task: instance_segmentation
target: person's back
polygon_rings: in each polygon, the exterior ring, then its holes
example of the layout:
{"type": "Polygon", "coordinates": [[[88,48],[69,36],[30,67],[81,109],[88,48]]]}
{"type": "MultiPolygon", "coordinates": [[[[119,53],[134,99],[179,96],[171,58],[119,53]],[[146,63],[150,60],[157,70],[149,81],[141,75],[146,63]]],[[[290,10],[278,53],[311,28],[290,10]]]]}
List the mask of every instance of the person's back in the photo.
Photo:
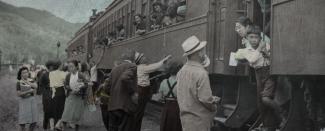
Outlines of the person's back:
{"type": "Polygon", "coordinates": [[[177,77],[177,99],[180,109],[180,115],[182,126],[184,131],[210,131],[214,114],[216,111],[216,105],[219,101],[218,97],[212,95],[208,73],[203,65],[206,54],[205,51],[206,41],[200,41],[196,36],[192,36],[184,41],[182,45],[184,52],[183,56],[187,56],[187,61],[183,68],[178,72],[177,77]]]}
{"type": "MultiPolygon", "coordinates": [[[[214,107],[210,107],[206,106],[201,102],[197,96],[198,94],[194,94],[197,93],[201,93],[196,91],[201,87],[204,86],[209,86],[210,88],[210,85],[196,85],[201,83],[204,84],[208,84],[207,81],[201,81],[203,80],[207,80],[204,78],[208,78],[208,73],[204,68],[204,67],[196,63],[192,64],[192,62],[187,62],[177,75],[178,86],[181,87],[189,87],[187,88],[177,88],[177,92],[179,92],[177,95],[179,100],[179,104],[183,113],[191,112],[191,114],[194,114],[200,112],[211,112],[215,111],[214,107]]],[[[206,92],[201,92],[204,93],[206,92]]]]}
{"type": "Polygon", "coordinates": [[[136,86],[136,65],[132,63],[125,62],[120,65],[116,67],[111,71],[110,88],[110,101],[108,105],[108,110],[111,111],[118,110],[122,110],[126,112],[132,112],[134,111],[136,106],[135,105],[132,100],[131,97],[135,92],[136,86]]]}
{"type": "MultiPolygon", "coordinates": [[[[182,124],[185,123],[189,124],[191,123],[196,124],[198,128],[202,125],[210,124],[215,112],[216,108],[212,103],[208,103],[208,101],[213,101],[212,99],[210,100],[208,99],[212,98],[211,90],[210,88],[210,92],[206,87],[210,87],[208,75],[207,71],[205,71],[203,66],[198,63],[187,62],[177,75],[177,96],[180,109],[180,112],[182,120],[182,124]]],[[[205,127],[207,126],[202,126],[205,127]]],[[[204,130],[206,129],[201,129],[204,130]]]]}

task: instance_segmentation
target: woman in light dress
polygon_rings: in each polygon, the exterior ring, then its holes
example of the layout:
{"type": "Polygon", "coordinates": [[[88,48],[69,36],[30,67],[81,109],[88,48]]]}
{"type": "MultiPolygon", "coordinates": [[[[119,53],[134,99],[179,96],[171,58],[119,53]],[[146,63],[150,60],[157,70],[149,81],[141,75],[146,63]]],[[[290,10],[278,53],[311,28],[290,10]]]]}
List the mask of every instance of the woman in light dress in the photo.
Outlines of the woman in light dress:
{"type": "Polygon", "coordinates": [[[29,131],[34,131],[36,124],[38,121],[38,111],[36,97],[35,99],[37,88],[37,84],[31,79],[30,78],[30,73],[28,68],[27,67],[23,67],[19,69],[17,77],[17,83],[16,87],[17,93],[19,97],[19,105],[18,122],[20,126],[20,131],[24,131],[26,130],[26,126],[28,123],[29,127],[29,131]]]}
{"type": "Polygon", "coordinates": [[[68,92],[67,98],[66,98],[64,111],[61,119],[56,126],[57,131],[58,130],[63,130],[66,126],[66,124],[69,124],[77,131],[79,130],[80,121],[82,117],[84,110],[86,106],[86,102],[85,98],[86,98],[84,90],[85,92],[86,90],[88,81],[82,73],[78,71],[78,62],[73,60],[73,61],[68,62],[69,73],[66,78],[65,85],[65,87],[68,92]]]}

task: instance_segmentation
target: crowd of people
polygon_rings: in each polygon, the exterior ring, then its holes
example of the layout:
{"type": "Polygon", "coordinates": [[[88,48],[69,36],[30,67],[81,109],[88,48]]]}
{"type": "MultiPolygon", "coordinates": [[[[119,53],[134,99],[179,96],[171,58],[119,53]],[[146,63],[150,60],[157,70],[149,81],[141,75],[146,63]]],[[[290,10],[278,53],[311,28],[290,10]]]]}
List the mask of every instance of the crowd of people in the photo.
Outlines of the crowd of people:
{"type": "MultiPolygon", "coordinates": [[[[142,35],[151,30],[157,30],[167,26],[172,25],[180,21],[184,20],[185,16],[184,12],[182,12],[181,8],[185,8],[186,4],[186,0],[170,0],[168,3],[164,4],[161,2],[157,1],[152,4],[152,10],[150,13],[148,20],[147,21],[146,16],[145,16],[141,14],[135,14],[134,16],[134,20],[133,24],[135,27],[135,34],[140,35],[142,35]]],[[[125,26],[122,24],[117,24],[115,28],[117,29],[113,30],[115,31],[109,32],[107,36],[110,41],[109,43],[112,42],[119,41],[123,40],[127,38],[126,33],[125,26]]]]}
{"type": "MultiPolygon", "coordinates": [[[[184,65],[182,61],[175,59],[170,55],[155,63],[150,63],[145,54],[132,50],[128,50],[114,63],[114,67],[102,83],[99,83],[98,74],[97,63],[92,61],[90,65],[73,60],[63,64],[59,61],[48,61],[45,66],[38,66],[36,70],[31,72],[29,68],[25,67],[20,68],[18,75],[17,90],[19,98],[19,123],[22,131],[24,131],[26,124],[29,124],[29,129],[33,130],[36,125],[38,112],[35,97],[38,93],[42,95],[43,110],[44,114],[43,128],[53,130],[63,130],[68,127],[79,130],[80,121],[84,111],[88,107],[89,110],[96,110],[96,103],[99,103],[102,113],[102,117],[105,127],[109,131],[140,131],[145,109],[152,96],[152,84],[150,74],[159,71],[166,72],[169,77],[161,82],[159,90],[156,95],[165,103],[161,117],[160,131],[210,131],[220,98],[212,95],[209,77],[206,67],[211,63],[206,53],[207,41],[200,41],[196,36],[192,36],[183,41],[182,48],[184,52],[183,56],[187,60],[184,65]]],[[[284,119],[281,113],[282,111],[279,105],[273,100],[276,87],[274,81],[269,72],[270,58],[270,39],[261,31],[260,27],[256,26],[246,17],[240,17],[235,24],[235,29],[242,38],[243,48],[239,49],[235,54],[235,59],[242,63],[246,63],[254,69],[257,83],[257,100],[261,123],[266,130],[270,131],[274,131],[284,119]]],[[[141,19],[139,23],[141,26],[141,19]]]]}

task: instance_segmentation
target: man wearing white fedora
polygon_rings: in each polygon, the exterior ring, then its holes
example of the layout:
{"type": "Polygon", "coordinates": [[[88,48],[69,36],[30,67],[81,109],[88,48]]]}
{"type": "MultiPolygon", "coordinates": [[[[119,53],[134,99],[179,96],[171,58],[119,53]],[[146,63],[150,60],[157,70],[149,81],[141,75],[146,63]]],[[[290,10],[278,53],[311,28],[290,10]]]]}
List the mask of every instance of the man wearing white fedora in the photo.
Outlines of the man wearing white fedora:
{"type": "Polygon", "coordinates": [[[177,75],[177,91],[178,101],[180,109],[180,114],[183,131],[210,131],[214,116],[216,112],[216,104],[221,100],[217,97],[212,95],[208,73],[205,69],[204,62],[205,64],[206,58],[205,48],[207,43],[206,41],[201,41],[195,36],[191,36],[183,42],[182,47],[185,52],[183,56],[187,57],[187,62],[179,72],[177,75]]]}

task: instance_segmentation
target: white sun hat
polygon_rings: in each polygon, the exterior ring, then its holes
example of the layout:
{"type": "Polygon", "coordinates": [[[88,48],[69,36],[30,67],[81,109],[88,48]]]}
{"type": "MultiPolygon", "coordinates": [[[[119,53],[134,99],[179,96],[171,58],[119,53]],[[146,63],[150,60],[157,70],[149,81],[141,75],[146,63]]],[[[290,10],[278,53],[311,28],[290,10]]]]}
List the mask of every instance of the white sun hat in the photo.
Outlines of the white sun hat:
{"type": "Polygon", "coordinates": [[[206,46],[207,42],[205,41],[200,41],[196,36],[192,36],[188,38],[183,42],[182,47],[184,51],[184,52],[183,56],[187,56],[196,52],[202,49],[206,46]]]}

